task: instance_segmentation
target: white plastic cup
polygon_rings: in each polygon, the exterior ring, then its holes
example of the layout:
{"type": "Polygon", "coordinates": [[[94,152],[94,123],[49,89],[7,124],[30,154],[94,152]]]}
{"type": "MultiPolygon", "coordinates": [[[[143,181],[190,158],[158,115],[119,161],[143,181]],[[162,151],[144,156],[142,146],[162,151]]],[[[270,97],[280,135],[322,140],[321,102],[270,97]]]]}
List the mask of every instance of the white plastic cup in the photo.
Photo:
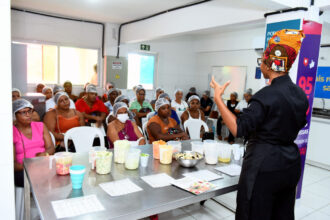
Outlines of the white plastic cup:
{"type": "Polygon", "coordinates": [[[133,148],[128,151],[125,162],[125,168],[130,170],[134,170],[138,168],[139,167],[139,163],[141,151],[140,149],[135,149],[133,148]]]}
{"type": "Polygon", "coordinates": [[[205,158],[205,162],[208,164],[216,164],[218,159],[218,155],[219,145],[214,142],[215,143],[207,142],[209,143],[204,143],[205,158]]]}
{"type": "Polygon", "coordinates": [[[231,146],[227,144],[224,144],[220,147],[219,152],[219,162],[225,163],[229,163],[231,160],[231,154],[232,150],[231,146]]]}
{"type": "Polygon", "coordinates": [[[142,155],[141,153],[140,161],[141,167],[147,167],[149,158],[149,154],[144,154],[142,155]]]}
{"type": "Polygon", "coordinates": [[[199,153],[203,155],[204,153],[204,143],[200,141],[194,141],[192,142],[191,143],[191,150],[195,152],[199,153]]]}
{"type": "Polygon", "coordinates": [[[241,156],[240,145],[236,144],[234,144],[232,145],[233,149],[234,160],[236,161],[240,160],[241,156]]]}

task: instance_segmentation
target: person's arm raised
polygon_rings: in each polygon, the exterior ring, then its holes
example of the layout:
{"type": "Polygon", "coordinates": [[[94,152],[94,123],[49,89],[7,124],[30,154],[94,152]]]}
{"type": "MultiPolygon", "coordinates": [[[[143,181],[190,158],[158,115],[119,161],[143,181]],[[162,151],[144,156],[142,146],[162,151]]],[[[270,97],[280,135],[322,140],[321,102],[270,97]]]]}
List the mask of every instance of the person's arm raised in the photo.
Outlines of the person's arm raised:
{"type": "Polygon", "coordinates": [[[230,81],[228,81],[223,85],[222,86],[217,83],[214,78],[214,76],[212,76],[212,80],[210,84],[211,88],[215,89],[214,90],[214,100],[219,110],[224,122],[232,134],[235,136],[237,135],[237,129],[236,116],[228,109],[226,105],[221,98],[225,90],[228,86],[230,83],[230,81]]]}

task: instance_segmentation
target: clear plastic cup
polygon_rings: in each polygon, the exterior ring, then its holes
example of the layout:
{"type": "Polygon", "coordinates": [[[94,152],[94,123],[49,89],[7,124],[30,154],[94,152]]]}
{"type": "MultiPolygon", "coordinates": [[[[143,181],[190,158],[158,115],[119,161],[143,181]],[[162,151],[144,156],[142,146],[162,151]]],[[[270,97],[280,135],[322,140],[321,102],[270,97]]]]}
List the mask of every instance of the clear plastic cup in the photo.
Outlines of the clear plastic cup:
{"type": "Polygon", "coordinates": [[[130,148],[130,142],[126,140],[118,140],[114,142],[114,161],[121,164],[125,163],[126,155],[130,148]]]}
{"type": "Polygon", "coordinates": [[[173,147],[169,145],[163,145],[159,146],[160,162],[162,164],[170,164],[172,163],[173,147]]]}
{"type": "Polygon", "coordinates": [[[230,145],[226,144],[222,144],[220,147],[219,152],[219,158],[218,156],[219,162],[225,163],[229,163],[231,160],[231,155],[232,149],[230,145]]]}
{"type": "Polygon", "coordinates": [[[95,162],[96,164],[96,156],[97,152],[104,151],[106,151],[106,148],[104,147],[92,147],[89,151],[89,163],[92,165],[91,168],[94,169],[96,165],[95,162]]]}
{"type": "Polygon", "coordinates": [[[204,146],[203,148],[204,143],[200,141],[194,141],[192,142],[191,143],[191,150],[195,152],[197,152],[203,155],[204,153],[204,146]]]}
{"type": "Polygon", "coordinates": [[[168,140],[167,145],[169,145],[173,147],[173,154],[179,152],[183,151],[182,150],[182,145],[180,141],[169,141],[168,140]]]}
{"type": "Polygon", "coordinates": [[[96,173],[101,174],[109,174],[111,171],[112,159],[113,153],[108,151],[100,151],[96,153],[96,173]]]}
{"type": "Polygon", "coordinates": [[[216,164],[217,162],[219,151],[219,145],[217,143],[205,142],[204,145],[205,158],[205,162],[208,164],[216,164]]]}
{"type": "Polygon", "coordinates": [[[52,166],[52,159],[55,159],[56,167],[56,171],[57,175],[68,175],[70,172],[70,168],[72,165],[72,153],[68,152],[58,152],[60,153],[56,153],[54,156],[50,157],[50,169],[52,166]]]}
{"type": "Polygon", "coordinates": [[[69,171],[71,179],[72,187],[74,189],[81,189],[82,187],[84,177],[86,169],[85,170],[85,166],[81,165],[74,165],[72,166],[71,166],[69,171]]]}
{"type": "Polygon", "coordinates": [[[140,149],[135,149],[133,148],[128,151],[125,162],[125,168],[130,170],[134,170],[138,168],[139,167],[139,163],[141,151],[140,149]]]}
{"type": "Polygon", "coordinates": [[[142,153],[140,157],[140,161],[141,167],[147,167],[149,158],[149,154],[142,153]]]}
{"type": "Polygon", "coordinates": [[[241,156],[241,154],[240,145],[238,144],[233,144],[232,147],[234,159],[236,161],[240,160],[241,156]]]}

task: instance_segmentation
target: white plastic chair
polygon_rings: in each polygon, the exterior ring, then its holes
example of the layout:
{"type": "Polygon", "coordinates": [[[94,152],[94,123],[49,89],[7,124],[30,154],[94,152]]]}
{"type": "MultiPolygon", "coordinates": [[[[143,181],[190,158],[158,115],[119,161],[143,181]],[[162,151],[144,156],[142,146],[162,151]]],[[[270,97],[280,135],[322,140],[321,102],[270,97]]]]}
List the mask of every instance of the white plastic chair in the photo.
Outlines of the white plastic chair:
{"type": "Polygon", "coordinates": [[[142,127],[144,135],[146,139],[146,143],[149,139],[148,138],[147,128],[148,122],[145,122],[142,127]]]}
{"type": "Polygon", "coordinates": [[[187,133],[187,130],[189,130],[189,133],[190,139],[200,139],[200,132],[202,125],[204,128],[205,132],[209,132],[209,129],[207,125],[204,121],[197,119],[188,119],[188,120],[184,122],[184,129],[187,133]]]}
{"type": "Polygon", "coordinates": [[[147,114],[147,116],[146,117],[148,122],[155,114],[155,112],[151,112],[147,114]]]}
{"type": "Polygon", "coordinates": [[[100,141],[100,145],[101,147],[105,147],[104,138],[104,136],[100,130],[101,129],[86,126],[82,126],[80,127],[76,127],[69,130],[65,133],[64,140],[66,151],[68,151],[68,141],[70,138],[73,142],[76,150],[76,152],[82,153],[80,152],[88,152],[91,147],[92,147],[93,143],[95,137],[99,137],[100,141]]]}
{"type": "Polygon", "coordinates": [[[53,143],[55,148],[56,145],[56,141],[54,136],[50,131],[49,133],[50,135],[53,143]]]}

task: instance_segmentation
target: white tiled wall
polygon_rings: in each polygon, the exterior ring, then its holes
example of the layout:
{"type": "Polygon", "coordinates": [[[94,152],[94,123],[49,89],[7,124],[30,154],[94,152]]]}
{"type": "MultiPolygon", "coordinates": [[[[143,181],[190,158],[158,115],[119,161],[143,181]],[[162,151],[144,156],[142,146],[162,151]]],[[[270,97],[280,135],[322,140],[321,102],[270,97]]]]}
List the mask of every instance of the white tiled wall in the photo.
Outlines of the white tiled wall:
{"type": "Polygon", "coordinates": [[[10,0],[2,0],[0,3],[0,25],[1,29],[0,40],[0,46],[1,50],[0,54],[1,80],[0,92],[2,99],[1,98],[0,119],[0,137],[1,143],[0,166],[1,179],[0,184],[0,193],[1,197],[0,202],[0,207],[1,219],[6,219],[10,220],[15,219],[14,200],[14,191],[13,168],[13,160],[12,127],[11,83],[11,55],[10,43],[11,39],[10,34],[10,0]]]}

